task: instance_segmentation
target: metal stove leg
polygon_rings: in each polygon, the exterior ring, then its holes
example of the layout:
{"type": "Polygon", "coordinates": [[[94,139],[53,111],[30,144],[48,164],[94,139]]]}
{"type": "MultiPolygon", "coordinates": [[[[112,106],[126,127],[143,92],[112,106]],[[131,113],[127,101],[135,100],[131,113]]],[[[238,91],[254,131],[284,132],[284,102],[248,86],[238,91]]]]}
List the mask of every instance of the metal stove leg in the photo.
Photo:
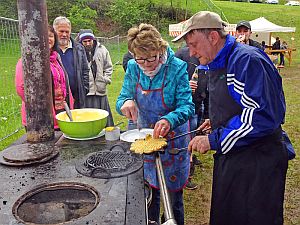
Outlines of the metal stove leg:
{"type": "Polygon", "coordinates": [[[164,225],[177,225],[174,216],[169,195],[167,188],[164,174],[161,160],[159,152],[156,152],[156,158],[155,160],[157,169],[157,173],[160,189],[160,193],[163,203],[164,207],[164,211],[165,223],[161,224],[164,225]]]}

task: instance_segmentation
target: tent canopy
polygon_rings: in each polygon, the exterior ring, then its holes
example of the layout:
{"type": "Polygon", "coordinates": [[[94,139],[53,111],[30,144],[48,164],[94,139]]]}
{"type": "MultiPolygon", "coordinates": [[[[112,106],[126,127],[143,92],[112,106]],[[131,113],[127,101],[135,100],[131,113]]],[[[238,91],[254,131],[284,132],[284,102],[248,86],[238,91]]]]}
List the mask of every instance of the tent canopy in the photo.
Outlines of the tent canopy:
{"type": "MultiPolygon", "coordinates": [[[[254,32],[272,33],[273,32],[295,32],[296,28],[294,27],[285,27],[277,25],[269,21],[263,17],[260,17],[254,20],[250,21],[249,21],[251,25],[251,31],[254,32]]],[[[175,37],[181,34],[184,27],[185,26],[187,21],[183,21],[183,22],[176,24],[170,24],[169,27],[169,35],[175,37]]],[[[234,35],[234,34],[236,30],[236,24],[228,24],[228,25],[225,29],[225,30],[234,35]]]]}
{"type": "Polygon", "coordinates": [[[285,27],[277,25],[269,21],[263,17],[260,17],[254,20],[250,21],[249,21],[251,25],[251,31],[254,32],[295,32],[296,28],[294,27],[285,27]]]}

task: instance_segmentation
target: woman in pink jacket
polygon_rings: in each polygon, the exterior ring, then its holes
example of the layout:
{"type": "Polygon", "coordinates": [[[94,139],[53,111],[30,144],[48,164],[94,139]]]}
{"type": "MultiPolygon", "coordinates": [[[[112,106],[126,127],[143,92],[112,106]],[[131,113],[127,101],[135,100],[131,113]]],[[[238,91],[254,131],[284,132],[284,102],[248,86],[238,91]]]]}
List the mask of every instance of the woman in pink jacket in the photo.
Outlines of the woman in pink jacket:
{"type": "MultiPolygon", "coordinates": [[[[53,106],[53,110],[54,128],[59,129],[57,122],[55,118],[56,114],[62,111],[64,111],[64,107],[63,102],[66,101],[72,110],[74,102],[71,91],[69,86],[69,82],[67,74],[63,66],[59,55],[56,50],[57,48],[57,36],[52,26],[49,25],[48,28],[49,41],[50,57],[50,66],[52,78],[53,106]]],[[[22,123],[26,128],[26,110],[25,106],[24,85],[23,75],[22,62],[20,58],[16,66],[16,76],[15,81],[17,94],[21,97],[22,101],[21,113],[22,117],[22,123]]]]}

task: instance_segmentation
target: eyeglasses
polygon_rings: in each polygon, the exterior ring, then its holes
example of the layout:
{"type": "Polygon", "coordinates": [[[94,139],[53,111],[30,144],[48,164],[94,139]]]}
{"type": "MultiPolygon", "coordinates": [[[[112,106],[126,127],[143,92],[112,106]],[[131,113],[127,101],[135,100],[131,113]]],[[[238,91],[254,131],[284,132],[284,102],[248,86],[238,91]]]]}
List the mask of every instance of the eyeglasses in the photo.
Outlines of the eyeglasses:
{"type": "Polygon", "coordinates": [[[157,59],[158,55],[154,56],[149,57],[151,58],[144,58],[146,59],[141,58],[137,59],[136,57],[135,60],[138,64],[144,64],[146,61],[151,63],[152,62],[153,62],[157,59]]]}

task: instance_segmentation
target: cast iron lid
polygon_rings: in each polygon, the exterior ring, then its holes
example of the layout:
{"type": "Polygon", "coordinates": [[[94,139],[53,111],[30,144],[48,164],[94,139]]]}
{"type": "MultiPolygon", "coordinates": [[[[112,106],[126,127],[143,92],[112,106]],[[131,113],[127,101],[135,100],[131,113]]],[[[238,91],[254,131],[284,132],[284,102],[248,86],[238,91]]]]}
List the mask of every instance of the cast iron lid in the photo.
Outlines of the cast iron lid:
{"type": "Polygon", "coordinates": [[[0,153],[0,163],[5,165],[14,166],[21,166],[44,162],[49,160],[58,154],[58,149],[54,144],[50,143],[35,143],[33,144],[27,143],[24,144],[16,145],[9,147],[1,152],[0,153]]]}
{"type": "Polygon", "coordinates": [[[143,166],[143,159],[141,155],[133,153],[126,147],[126,148],[122,145],[118,144],[113,146],[109,149],[98,149],[95,147],[96,152],[91,153],[82,159],[76,162],[75,166],[77,171],[81,174],[91,177],[98,178],[104,178],[104,179],[120,177],[128,175],[137,171],[143,166]]]}

